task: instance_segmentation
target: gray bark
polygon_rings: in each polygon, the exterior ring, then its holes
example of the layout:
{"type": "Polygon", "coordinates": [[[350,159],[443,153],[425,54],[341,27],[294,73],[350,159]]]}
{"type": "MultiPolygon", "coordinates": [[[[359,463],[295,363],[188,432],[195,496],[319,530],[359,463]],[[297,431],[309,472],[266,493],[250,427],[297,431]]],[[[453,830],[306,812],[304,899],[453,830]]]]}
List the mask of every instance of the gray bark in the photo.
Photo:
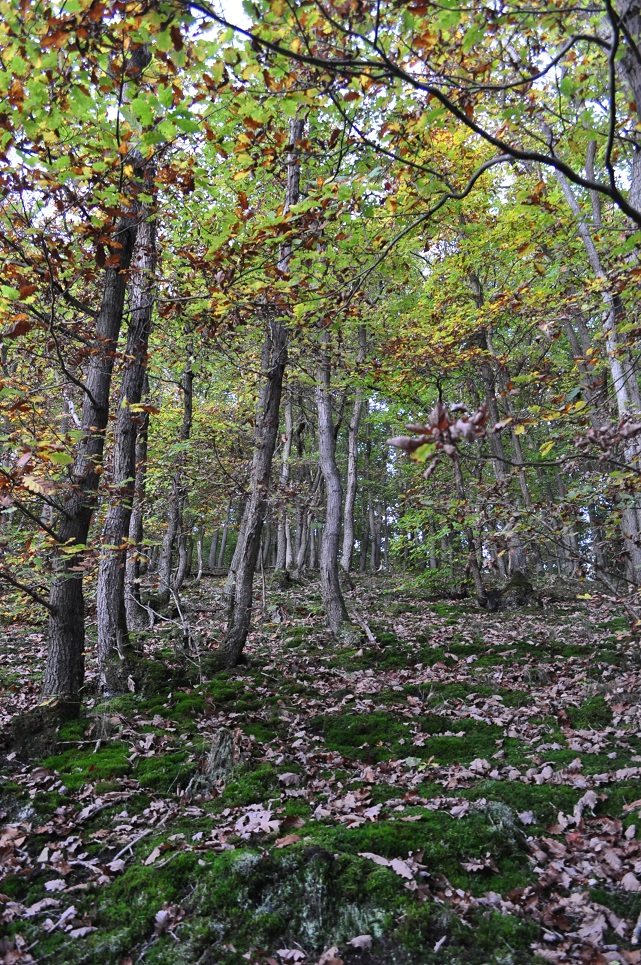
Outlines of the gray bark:
{"type": "Polygon", "coordinates": [[[190,438],[193,412],[193,373],[191,367],[192,348],[190,344],[187,349],[187,359],[182,379],[183,401],[183,416],[180,434],[180,449],[176,458],[176,468],[172,477],[167,524],[161,549],[158,567],[158,604],[164,607],[168,604],[172,591],[176,589],[172,576],[172,565],[173,549],[176,539],[181,537],[183,525],[183,512],[186,496],[185,474],[186,458],[185,445],[190,438]]]}
{"type": "Polygon", "coordinates": [[[293,416],[291,395],[288,394],[284,408],[285,422],[285,429],[282,454],[281,470],[279,484],[281,492],[281,497],[284,501],[278,520],[276,570],[287,570],[291,565],[291,538],[289,530],[289,524],[287,506],[285,500],[289,481],[290,461],[293,437],[293,416]]]}
{"type": "Polygon", "coordinates": [[[225,639],[221,647],[221,655],[226,666],[234,666],[240,659],[250,626],[253,600],[253,582],[258,556],[270,482],[272,460],[278,431],[279,413],[283,377],[287,356],[287,334],[284,324],[275,317],[269,325],[262,352],[262,384],[260,390],[255,435],[255,447],[250,476],[250,492],[246,503],[235,552],[226,587],[229,610],[229,620],[225,639]]]}
{"type": "MultiPolygon", "coordinates": [[[[354,545],[354,507],[357,493],[358,471],[358,438],[363,406],[362,387],[358,384],[355,390],[354,403],[349,425],[347,449],[348,458],[344,509],[343,516],[343,539],[341,561],[341,567],[346,573],[351,570],[354,545]]],[[[363,325],[359,330],[359,348],[357,360],[360,364],[365,361],[366,343],[366,333],[363,325]]]]}
{"type": "Polygon", "coordinates": [[[320,337],[320,360],[317,370],[316,401],[318,418],[319,461],[324,481],[326,498],[325,507],[325,519],[319,557],[321,593],[325,609],[328,626],[335,637],[341,638],[348,617],[340,586],[338,564],[338,555],[341,525],[342,485],[335,457],[335,438],[331,407],[330,378],[330,365],[327,350],[327,335],[324,331],[320,337]]]}
{"type": "Polygon", "coordinates": [[[98,491],[103,460],[106,428],[108,422],[111,379],[118,339],[123,318],[127,271],[130,264],[138,226],[137,211],[121,219],[112,237],[119,247],[110,250],[117,264],[105,270],[102,301],[96,320],[95,338],[87,367],[86,386],[81,419],[83,435],[78,443],[71,473],[69,494],[64,503],[59,530],[59,545],[67,548],[77,546],[77,551],[58,554],[55,564],[55,575],[50,591],[49,603],[48,650],[43,693],[74,710],[79,704],[84,675],[84,656],[85,644],[83,578],[85,563],[85,548],[98,491]]]}
{"type": "MultiPolygon", "coordinates": [[[[273,456],[278,432],[281,396],[287,357],[288,330],[274,306],[265,306],[266,329],[261,358],[261,380],[254,440],[255,446],[250,475],[250,493],[246,503],[238,539],[238,543],[226,585],[229,616],[226,636],[221,648],[221,656],[227,666],[234,666],[240,659],[250,626],[253,600],[253,581],[260,547],[263,522],[266,510],[273,456]]],[[[298,146],[304,132],[304,119],[292,118],[289,127],[290,151],[287,158],[287,182],[284,208],[285,212],[298,201],[300,194],[300,151],[298,146]]],[[[285,244],[280,253],[279,270],[286,273],[292,248],[285,244]]]]}
{"type": "Polygon", "coordinates": [[[121,388],[114,432],[111,486],[98,574],[97,595],[99,684],[103,694],[110,695],[125,691],[130,670],[129,661],[131,654],[125,607],[125,572],[130,522],[135,489],[136,463],[136,438],[142,414],[134,408],[140,404],[146,375],[148,347],[154,299],[155,251],[155,224],[149,217],[139,225],[132,263],[129,285],[129,301],[130,317],[121,388]]]}
{"type": "Polygon", "coordinates": [[[208,567],[209,571],[213,571],[216,567],[217,549],[219,531],[217,528],[212,535],[208,558],[208,567]]]}
{"type": "Polygon", "coordinates": [[[141,559],[143,552],[143,513],[145,493],[147,458],[149,413],[143,413],[136,440],[136,457],[135,495],[130,519],[127,560],[125,570],[125,602],[127,625],[129,629],[140,628],[143,624],[144,612],[140,605],[141,598],[140,593],[141,559]]]}

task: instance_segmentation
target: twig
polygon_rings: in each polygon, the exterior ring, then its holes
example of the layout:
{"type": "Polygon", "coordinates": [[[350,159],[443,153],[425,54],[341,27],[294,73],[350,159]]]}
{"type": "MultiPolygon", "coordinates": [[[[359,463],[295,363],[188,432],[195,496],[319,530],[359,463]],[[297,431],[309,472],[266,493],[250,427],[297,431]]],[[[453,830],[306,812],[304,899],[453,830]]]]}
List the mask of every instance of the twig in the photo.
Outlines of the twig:
{"type": "Polygon", "coordinates": [[[148,828],[143,831],[120,850],[110,861],[112,862],[117,860],[141,840],[155,830],[154,828],[148,828]]]}
{"type": "Polygon", "coordinates": [[[356,623],[363,629],[370,644],[376,645],[377,641],[369,626],[364,619],[364,618],[359,615],[357,611],[353,610],[353,616],[356,623]]]}

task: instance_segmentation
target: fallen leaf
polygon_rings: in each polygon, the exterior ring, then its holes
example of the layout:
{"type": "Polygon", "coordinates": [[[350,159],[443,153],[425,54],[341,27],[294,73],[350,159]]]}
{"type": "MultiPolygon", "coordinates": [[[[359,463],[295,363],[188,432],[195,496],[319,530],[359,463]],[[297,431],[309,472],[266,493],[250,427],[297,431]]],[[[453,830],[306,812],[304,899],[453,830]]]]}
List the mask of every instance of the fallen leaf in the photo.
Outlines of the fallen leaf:
{"type": "Polygon", "coordinates": [[[292,833],[285,836],[281,838],[277,839],[274,845],[275,849],[279,849],[290,845],[296,843],[301,840],[300,836],[296,834],[292,833]]]}

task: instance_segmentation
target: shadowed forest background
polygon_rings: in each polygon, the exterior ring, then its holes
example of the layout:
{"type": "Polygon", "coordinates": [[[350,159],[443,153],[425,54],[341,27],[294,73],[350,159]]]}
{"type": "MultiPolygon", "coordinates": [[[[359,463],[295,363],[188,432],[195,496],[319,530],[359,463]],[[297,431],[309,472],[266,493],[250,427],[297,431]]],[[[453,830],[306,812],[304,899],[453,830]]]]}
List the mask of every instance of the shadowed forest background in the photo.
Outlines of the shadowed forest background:
{"type": "Polygon", "coordinates": [[[641,556],[639,326],[641,259],[641,8],[635,0],[589,4],[489,2],[246,2],[241,24],[205,3],[0,0],[0,616],[3,628],[2,706],[5,795],[0,833],[2,961],[399,963],[639,962],[641,867],[634,822],[640,812],[638,709],[641,556]]]}

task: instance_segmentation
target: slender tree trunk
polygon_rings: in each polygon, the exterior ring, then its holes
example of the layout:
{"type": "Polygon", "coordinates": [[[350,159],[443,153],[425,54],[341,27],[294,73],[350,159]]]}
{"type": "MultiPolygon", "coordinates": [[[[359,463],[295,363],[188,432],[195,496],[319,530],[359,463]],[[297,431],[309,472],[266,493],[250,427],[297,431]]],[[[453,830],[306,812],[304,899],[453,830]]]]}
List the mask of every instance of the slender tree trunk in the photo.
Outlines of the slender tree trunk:
{"type": "Polygon", "coordinates": [[[277,571],[287,570],[291,562],[291,540],[288,533],[289,527],[288,513],[286,502],[286,492],[289,480],[291,450],[293,438],[293,415],[291,394],[288,394],[284,408],[285,422],[285,430],[283,444],[281,470],[279,483],[283,501],[283,505],[279,515],[277,537],[277,548],[276,567],[277,571]]]}
{"type": "Polygon", "coordinates": [[[217,528],[212,535],[208,558],[208,569],[210,572],[214,570],[216,566],[217,548],[219,531],[217,528]]]}
{"type": "Polygon", "coordinates": [[[136,449],[135,492],[129,527],[127,557],[125,569],[125,603],[127,626],[131,629],[143,626],[143,611],[141,607],[140,580],[142,572],[141,562],[143,538],[143,514],[145,494],[147,459],[149,414],[145,411],[141,416],[141,421],[136,438],[136,449]]]}
{"type": "Polygon", "coordinates": [[[261,367],[263,379],[260,391],[255,434],[255,447],[250,476],[250,490],[242,520],[236,549],[226,588],[230,613],[226,636],[221,648],[221,655],[226,666],[234,666],[240,659],[250,626],[253,598],[253,579],[257,563],[270,480],[272,460],[278,431],[280,401],[287,354],[287,333],[283,323],[277,317],[270,322],[263,346],[261,367]]]}
{"type": "MultiPolygon", "coordinates": [[[[485,400],[490,416],[491,422],[495,424],[500,421],[500,417],[495,388],[495,372],[487,356],[491,354],[491,345],[488,341],[487,332],[483,329],[478,333],[476,341],[482,353],[479,367],[485,390],[485,400]]],[[[495,475],[498,482],[504,485],[505,498],[509,498],[508,485],[509,478],[506,468],[506,461],[502,438],[498,432],[492,432],[490,436],[490,447],[495,475]]],[[[509,573],[527,573],[527,556],[521,538],[513,531],[508,538],[509,573]]],[[[484,295],[481,283],[477,275],[472,272],[468,275],[477,308],[482,308],[484,304],[484,295]]]]}
{"type": "Polygon", "coordinates": [[[183,510],[186,497],[185,478],[186,454],[185,445],[190,438],[193,413],[193,373],[191,367],[192,347],[190,343],[187,349],[187,359],[182,380],[183,402],[183,416],[180,434],[181,447],[176,460],[176,468],[173,475],[170,495],[167,526],[163,540],[158,567],[158,604],[165,607],[169,601],[174,584],[172,580],[172,561],[174,541],[181,538],[183,525],[183,510]]]}
{"type": "Polygon", "coordinates": [[[217,563],[217,568],[223,568],[224,564],[226,548],[228,537],[232,504],[230,502],[228,506],[227,513],[223,527],[217,563]]]}
{"type": "Polygon", "coordinates": [[[155,253],[155,223],[149,216],[139,226],[133,255],[129,286],[130,321],[124,359],[124,369],[114,432],[111,489],[108,509],[103,532],[103,545],[98,572],[97,593],[99,685],[105,696],[125,692],[131,670],[130,659],[132,655],[127,625],[125,601],[125,571],[132,506],[135,493],[136,459],[136,438],[141,419],[140,405],[146,376],[148,347],[154,299],[155,253]]]}
{"type": "MultiPolygon", "coordinates": [[[[476,544],[474,534],[470,524],[464,525],[464,531],[468,549],[468,560],[467,565],[472,576],[474,584],[477,600],[481,606],[487,606],[487,596],[479,565],[476,549],[476,544]]],[[[455,455],[453,463],[455,481],[458,497],[466,503],[467,499],[464,482],[457,454],[455,455]]]]}
{"type": "MultiPolygon", "coordinates": [[[[612,291],[598,251],[580,205],[568,180],[561,172],[555,171],[555,175],[576,222],[577,231],[584,247],[595,278],[602,283],[602,298],[604,306],[602,325],[607,356],[610,369],[619,418],[623,418],[632,412],[641,410],[641,398],[635,367],[625,347],[621,345],[617,329],[618,324],[624,319],[625,311],[620,295],[612,291]]],[[[622,508],[622,529],[627,560],[628,576],[632,582],[641,583],[641,514],[634,505],[622,508]]],[[[625,460],[632,466],[638,466],[641,458],[641,444],[638,439],[630,439],[624,447],[625,460]]]]}
{"type": "Polygon", "coordinates": [[[80,694],[84,678],[84,655],[85,645],[83,575],[87,561],[85,553],[91,520],[96,503],[104,453],[105,435],[108,421],[111,379],[118,339],[123,318],[127,271],[130,264],[136,236],[138,210],[122,219],[114,232],[113,239],[118,245],[109,251],[115,265],[106,269],[102,301],[96,320],[95,338],[88,364],[81,420],[82,436],[78,444],[72,469],[70,491],[64,503],[59,530],[59,543],[66,551],[57,555],[54,580],[51,586],[49,601],[48,653],[43,691],[45,696],[57,698],[60,708],[74,714],[80,706],[80,694]]]}
{"type": "MultiPolygon", "coordinates": [[[[240,659],[250,626],[253,598],[253,582],[258,556],[270,482],[272,462],[278,432],[280,408],[284,374],[287,360],[287,328],[278,315],[278,309],[268,306],[266,312],[266,331],[261,360],[262,383],[260,390],[255,435],[255,447],[250,476],[250,493],[245,508],[238,539],[238,545],[228,579],[226,590],[230,612],[226,636],[221,648],[221,655],[226,666],[234,666],[240,659]]],[[[287,181],[284,212],[299,200],[300,193],[300,154],[299,143],[303,135],[305,121],[300,118],[292,118],[289,127],[289,141],[292,148],[287,159],[287,181]]],[[[291,245],[286,245],[280,250],[279,271],[287,272],[291,250],[291,245]]]]}
{"type": "MultiPolygon", "coordinates": [[[[179,537],[178,550],[178,563],[173,585],[174,592],[178,593],[182,587],[186,578],[190,577],[193,552],[193,543],[190,535],[184,528],[179,537]]],[[[183,520],[183,527],[185,525],[183,520]]]]}
{"type": "MultiPolygon", "coordinates": [[[[353,409],[349,425],[347,452],[348,458],[344,509],[343,516],[343,539],[341,561],[341,567],[346,573],[351,570],[354,545],[354,508],[357,492],[358,472],[358,437],[363,407],[362,386],[356,385],[353,409]]],[[[365,361],[366,343],[366,333],[363,325],[359,330],[359,348],[357,360],[360,364],[365,361]]]]}
{"type": "Polygon", "coordinates": [[[319,462],[324,481],[326,498],[325,509],[325,519],[319,557],[321,591],[328,625],[333,635],[338,639],[343,635],[348,617],[340,586],[338,563],[338,555],[341,526],[342,484],[335,457],[335,438],[331,407],[330,380],[330,365],[327,349],[327,333],[323,332],[320,337],[320,360],[317,370],[316,398],[318,421],[319,462]]]}

